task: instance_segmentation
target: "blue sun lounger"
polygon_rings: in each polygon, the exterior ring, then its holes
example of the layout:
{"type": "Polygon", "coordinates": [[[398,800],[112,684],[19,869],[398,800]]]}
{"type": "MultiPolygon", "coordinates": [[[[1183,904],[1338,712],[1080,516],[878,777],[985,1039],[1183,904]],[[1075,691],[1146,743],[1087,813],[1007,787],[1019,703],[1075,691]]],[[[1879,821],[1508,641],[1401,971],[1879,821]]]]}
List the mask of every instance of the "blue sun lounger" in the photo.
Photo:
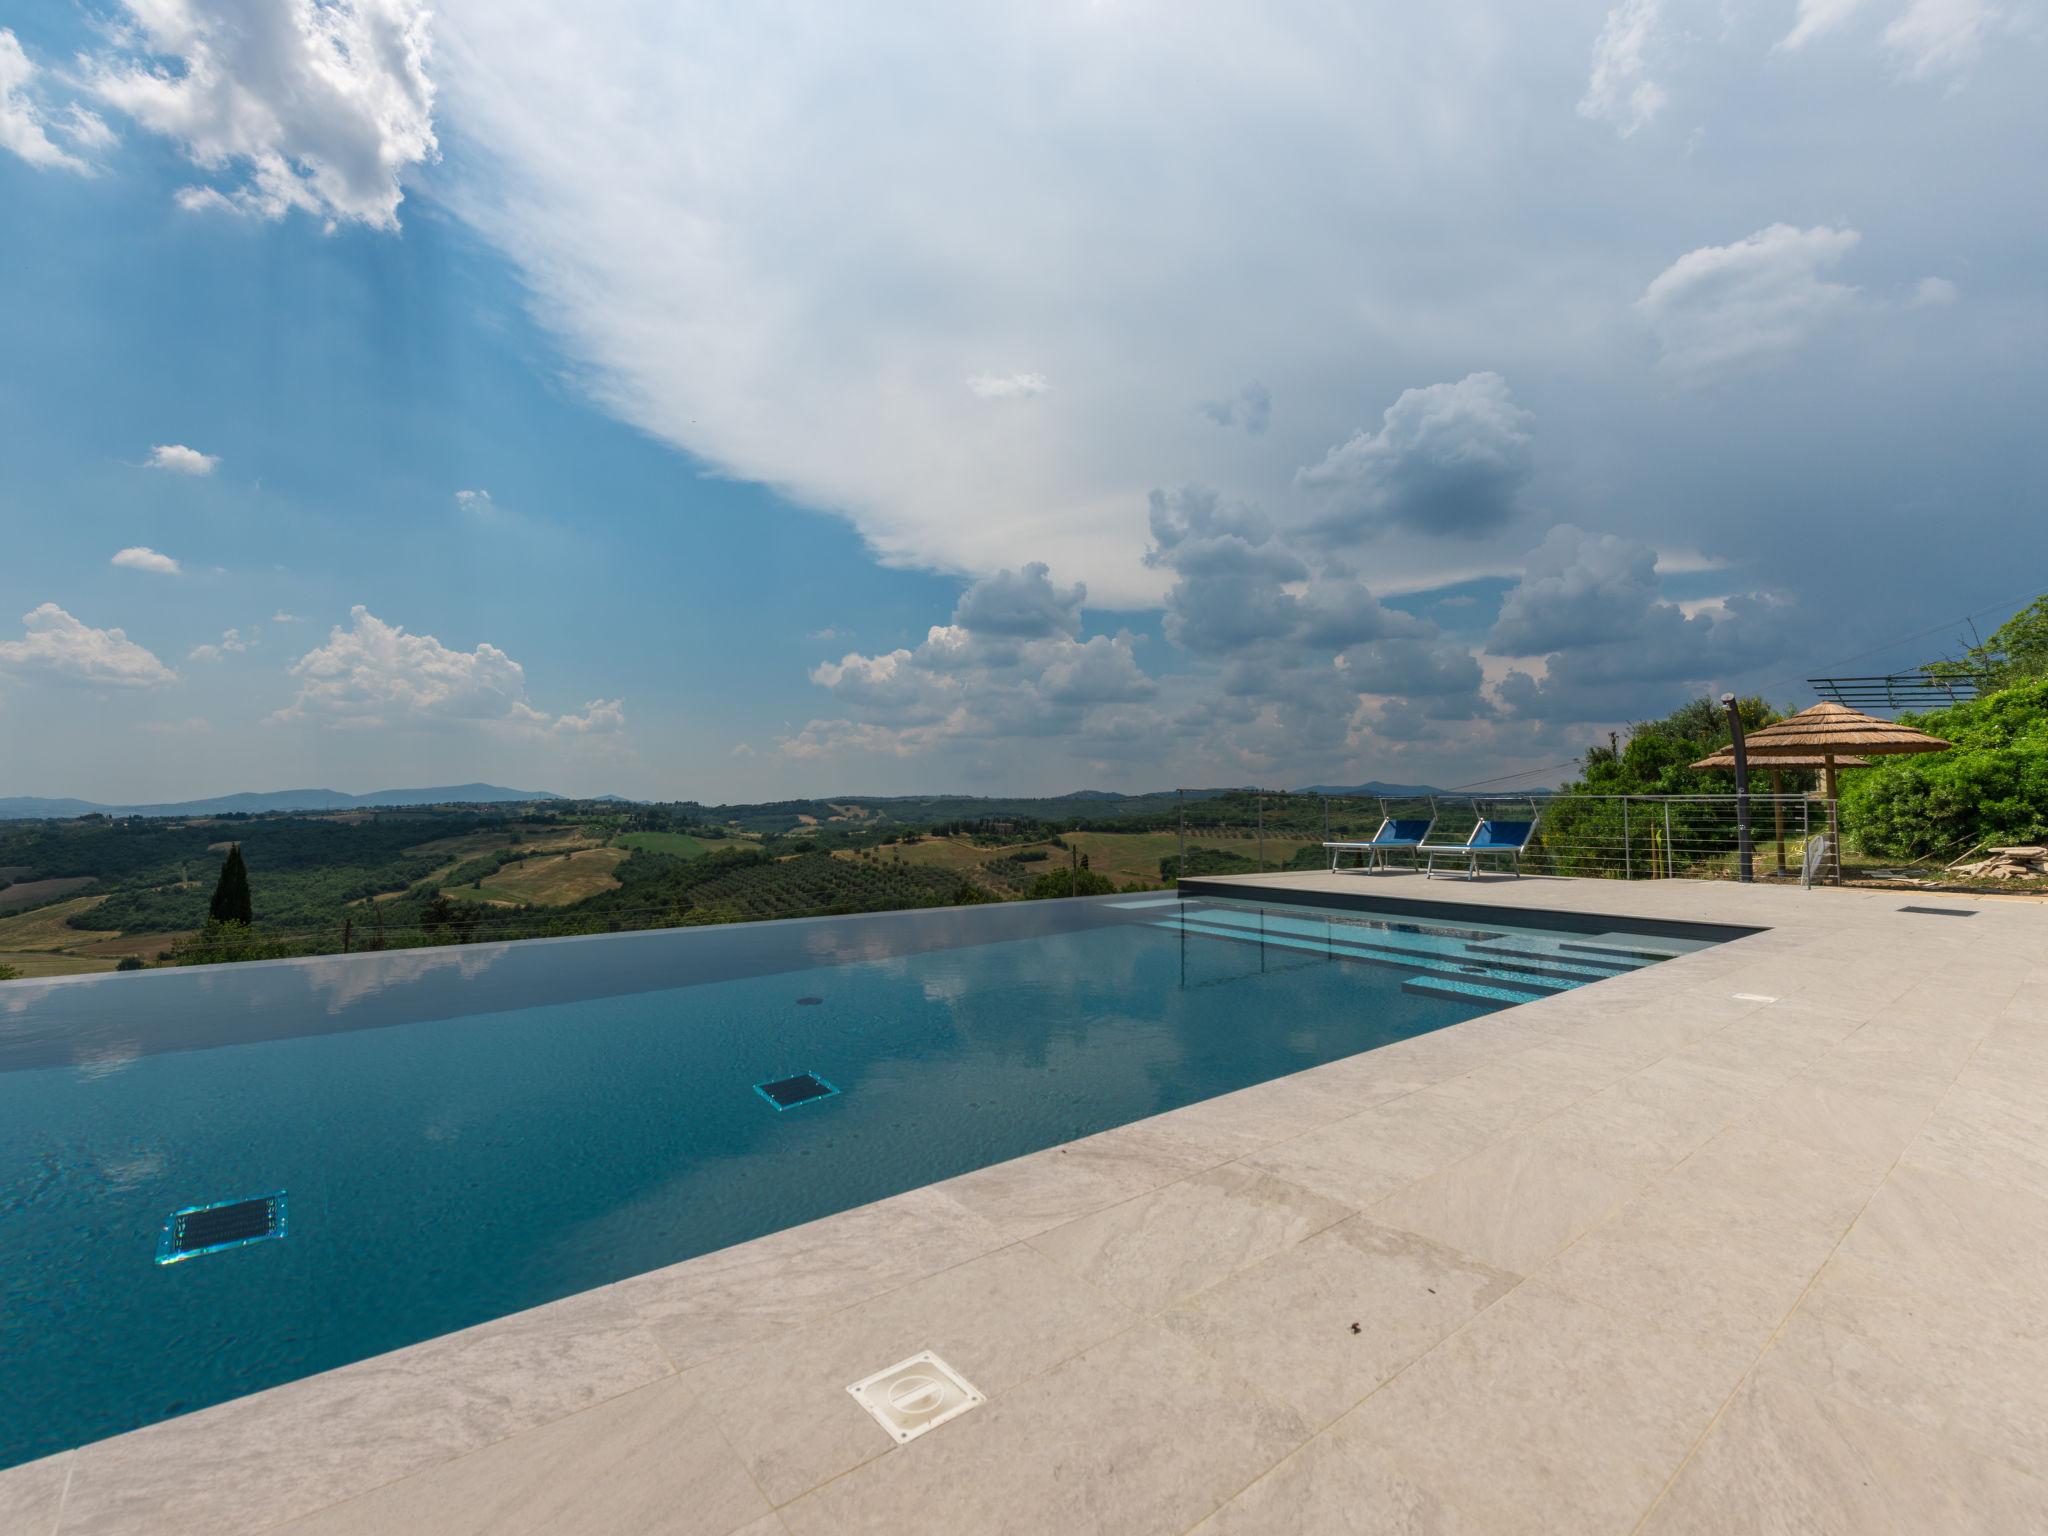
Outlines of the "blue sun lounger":
{"type": "Polygon", "coordinates": [[[1437,813],[1432,799],[1428,817],[1397,817],[1390,814],[1382,800],[1383,821],[1372,838],[1365,841],[1324,841],[1323,846],[1329,854],[1331,872],[1339,872],[1341,858],[1346,851],[1361,856],[1362,862],[1354,867],[1359,870],[1392,868],[1387,856],[1393,851],[1407,851],[1412,854],[1424,845],[1435,825],[1437,813]]]}
{"type": "Polygon", "coordinates": [[[1532,801],[1530,817],[1524,821],[1480,817],[1463,845],[1422,845],[1417,851],[1428,856],[1425,877],[1435,876],[1437,858],[1447,856],[1462,860],[1467,868],[1462,878],[1477,879],[1481,857],[1501,857],[1509,861],[1516,877],[1520,876],[1519,859],[1534,837],[1540,816],[1532,801]]]}

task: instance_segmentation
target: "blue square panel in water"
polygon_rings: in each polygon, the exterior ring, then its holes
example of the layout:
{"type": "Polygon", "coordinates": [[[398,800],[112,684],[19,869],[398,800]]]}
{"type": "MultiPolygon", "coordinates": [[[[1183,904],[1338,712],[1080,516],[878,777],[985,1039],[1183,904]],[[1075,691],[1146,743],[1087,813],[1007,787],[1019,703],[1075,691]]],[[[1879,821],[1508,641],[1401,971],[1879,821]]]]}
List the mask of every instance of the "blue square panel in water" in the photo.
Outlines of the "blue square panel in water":
{"type": "Polygon", "coordinates": [[[280,1191],[268,1195],[185,1208],[172,1213],[163,1224],[156,1257],[157,1264],[172,1264],[192,1257],[237,1248],[288,1235],[286,1192],[280,1191]]]}
{"type": "Polygon", "coordinates": [[[815,1074],[808,1072],[755,1085],[755,1090],[779,1111],[837,1094],[839,1089],[815,1074]]]}

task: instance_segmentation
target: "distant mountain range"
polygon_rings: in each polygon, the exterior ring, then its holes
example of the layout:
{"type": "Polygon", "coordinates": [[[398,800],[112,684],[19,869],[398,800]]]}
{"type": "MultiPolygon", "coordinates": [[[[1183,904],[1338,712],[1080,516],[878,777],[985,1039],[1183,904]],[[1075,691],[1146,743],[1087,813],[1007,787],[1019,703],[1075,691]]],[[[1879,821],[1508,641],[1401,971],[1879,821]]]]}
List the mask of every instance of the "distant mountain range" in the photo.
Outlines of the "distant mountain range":
{"type": "MultiPolygon", "coordinates": [[[[502,804],[570,799],[553,791],[520,789],[482,783],[460,785],[384,790],[358,795],[322,788],[240,793],[179,802],[113,805],[70,798],[0,797],[0,820],[71,818],[94,814],[113,816],[199,816],[241,813],[282,813],[455,804],[502,804]]],[[[1349,786],[1311,786],[1294,793],[1353,797],[1403,799],[1450,793],[1432,786],[1370,782],[1349,786]]],[[[1132,794],[1086,789],[1049,797],[1003,797],[989,803],[1065,802],[1116,803],[1172,800],[1176,791],[1155,791],[1132,794]]],[[[947,796],[839,796],[844,803],[875,803],[978,800],[984,797],[947,796]]],[[[1211,788],[1185,791],[1189,799],[1208,798],[1232,791],[1211,788]]],[[[582,798],[622,804],[631,802],[615,794],[582,798]]]]}
{"type": "Polygon", "coordinates": [[[504,803],[557,800],[566,798],[552,791],[518,789],[481,783],[463,785],[386,790],[357,795],[321,788],[239,793],[182,802],[114,806],[67,798],[0,797],[0,819],[68,818],[93,814],[165,816],[387,808],[460,803],[504,803]]]}
{"type": "Polygon", "coordinates": [[[1297,792],[1304,794],[1316,794],[1340,797],[1370,797],[1409,798],[1447,795],[1452,792],[1434,786],[1385,783],[1376,780],[1353,786],[1309,786],[1297,792]]]}

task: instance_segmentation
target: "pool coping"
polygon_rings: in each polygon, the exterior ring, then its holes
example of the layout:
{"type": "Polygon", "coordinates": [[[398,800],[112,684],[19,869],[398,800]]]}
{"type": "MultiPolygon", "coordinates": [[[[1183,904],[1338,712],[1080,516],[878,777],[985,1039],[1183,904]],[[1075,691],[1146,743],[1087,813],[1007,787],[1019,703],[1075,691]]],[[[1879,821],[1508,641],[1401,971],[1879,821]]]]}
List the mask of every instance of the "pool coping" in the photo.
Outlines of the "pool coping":
{"type": "MultiPolygon", "coordinates": [[[[1084,1529],[1224,1532],[1336,1529],[1361,1498],[1428,1515],[1417,1528],[1504,1529],[1535,1507],[1551,1527],[1665,1530],[1790,1518],[1851,1523],[1875,1476],[1886,1520],[1943,1490],[1965,1489],[1923,1523],[1951,1530],[2048,1507],[2020,1445],[2048,1422],[2048,1388],[2013,1371],[2040,1351],[1998,1317],[2043,1255],[2048,1196],[2048,909],[1986,901],[1967,924],[1900,915],[1901,893],[1531,879],[1427,883],[1430,904],[1753,928],[1735,941],[1269,1082],[0,1473],[0,1527],[59,1533],[555,1529],[566,1518],[618,1530],[683,1501],[689,1530],[1084,1529]],[[937,1347],[990,1401],[927,1437],[893,1447],[846,1397],[845,1384],[923,1347],[937,1347]],[[1319,1380],[1332,1288],[1384,1377],[1319,1380]],[[1431,1312],[1411,1292],[1424,1276],[1463,1300],[1431,1312]],[[818,1378],[839,1349],[866,1368],[818,1378]],[[1261,1374],[1270,1360],[1306,1362],[1299,1376],[1261,1374]]],[[[1420,877],[1308,873],[1189,881],[1206,895],[1422,901],[1420,877]]]]}

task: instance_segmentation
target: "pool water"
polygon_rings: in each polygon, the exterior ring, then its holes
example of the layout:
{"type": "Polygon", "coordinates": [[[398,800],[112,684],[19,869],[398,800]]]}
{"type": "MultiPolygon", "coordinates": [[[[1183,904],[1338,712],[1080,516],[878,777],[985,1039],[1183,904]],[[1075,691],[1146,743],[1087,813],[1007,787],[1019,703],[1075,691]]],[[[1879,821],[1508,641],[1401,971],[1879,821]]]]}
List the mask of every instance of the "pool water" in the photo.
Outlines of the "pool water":
{"type": "Polygon", "coordinates": [[[1116,897],[0,984],[0,1466],[9,1465],[506,1314],[986,1165],[1427,1031],[1697,946],[1701,939],[1612,935],[1214,901],[1116,897]],[[288,1234],[159,1263],[159,1242],[174,1211],[282,1192],[288,1198],[288,1234]],[[806,1074],[836,1089],[782,1107],[759,1087],[806,1074]]]}

